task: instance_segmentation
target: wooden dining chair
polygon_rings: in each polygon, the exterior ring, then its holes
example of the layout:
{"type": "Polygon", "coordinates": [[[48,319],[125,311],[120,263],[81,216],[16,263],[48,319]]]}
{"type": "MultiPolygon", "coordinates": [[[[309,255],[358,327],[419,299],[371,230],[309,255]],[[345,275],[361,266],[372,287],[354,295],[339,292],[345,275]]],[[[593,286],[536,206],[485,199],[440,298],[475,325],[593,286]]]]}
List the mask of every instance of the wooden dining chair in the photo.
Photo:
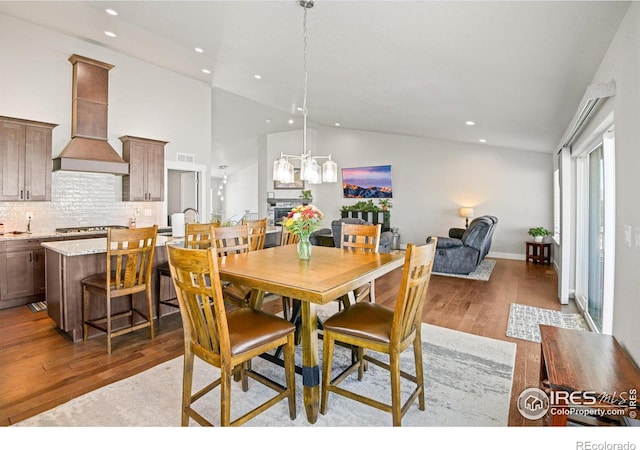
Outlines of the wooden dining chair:
{"type": "Polygon", "coordinates": [[[250,308],[240,308],[226,312],[220,279],[216,249],[204,250],[187,249],[169,245],[167,249],[172,277],[179,301],[184,333],[184,357],[181,416],[183,426],[188,426],[190,417],[202,426],[213,426],[211,422],[203,417],[194,407],[195,402],[215,387],[220,386],[220,422],[222,426],[241,425],[284,399],[288,399],[289,415],[291,420],[296,418],[294,347],[294,328],[292,324],[278,317],[250,308]],[[231,421],[231,380],[237,373],[242,381],[243,392],[248,390],[248,377],[276,391],[276,395],[240,417],[231,421]],[[284,360],[286,387],[272,381],[251,369],[250,359],[280,346],[284,346],[284,360]],[[195,357],[220,369],[220,377],[197,392],[192,394],[195,357]]]}
{"type": "Polygon", "coordinates": [[[262,250],[264,247],[266,237],[267,227],[267,219],[251,220],[242,220],[242,225],[247,225],[249,229],[250,241],[250,251],[262,250]]]}
{"type": "MultiPolygon", "coordinates": [[[[342,249],[348,251],[360,251],[372,253],[378,253],[381,229],[380,223],[375,225],[369,224],[356,224],[342,223],[340,244],[342,249]]],[[[370,299],[368,300],[375,303],[375,283],[372,281],[354,290],[355,302],[359,302],[365,299],[370,299]]]]}
{"type": "MultiPolygon", "coordinates": [[[[287,230],[285,226],[281,226],[281,235],[280,244],[281,246],[288,245],[293,245],[298,243],[300,239],[298,235],[294,233],[287,230]]],[[[286,297],[282,296],[282,305],[283,315],[285,319],[290,320],[293,312],[292,310],[293,306],[292,300],[290,297],[286,297]]]]}
{"type": "MultiPolygon", "coordinates": [[[[212,244],[219,258],[232,254],[239,254],[251,251],[251,243],[249,231],[249,226],[245,224],[231,227],[224,227],[214,228],[212,232],[212,244]]],[[[251,289],[232,283],[224,283],[222,290],[225,300],[239,307],[245,307],[249,306],[249,300],[251,293],[251,289]]]]}
{"type": "Polygon", "coordinates": [[[413,402],[418,398],[420,411],[425,409],[425,403],[421,332],[421,321],[423,309],[433,265],[437,238],[433,238],[431,242],[423,246],[407,245],[403,275],[394,310],[389,309],[375,303],[361,302],[347,308],[324,321],[322,388],[320,412],[326,415],[329,392],[332,392],[391,413],[394,426],[400,426],[402,418],[413,402]],[[358,379],[363,380],[365,360],[390,371],[391,385],[391,405],[364,396],[337,386],[350,374],[358,368],[358,379]],[[333,380],[331,378],[334,348],[338,342],[356,347],[357,358],[349,367],[333,380]],[[400,369],[400,354],[412,344],[415,361],[415,376],[400,369]],[[400,376],[416,384],[416,387],[405,403],[401,405],[400,386],[400,376]],[[366,354],[366,350],[389,354],[389,364],[384,363],[366,354]]]}
{"type": "MultiPolygon", "coordinates": [[[[185,223],[184,248],[207,249],[211,247],[211,241],[212,237],[211,230],[212,226],[217,226],[216,224],[208,223],[185,223]]],[[[163,277],[171,278],[171,275],[168,262],[158,265],[157,270],[156,290],[157,294],[156,301],[156,312],[159,324],[161,316],[160,311],[160,305],[163,304],[175,308],[179,308],[177,297],[171,297],[163,300],[161,290],[163,277]]]]}
{"type": "Polygon", "coordinates": [[[150,329],[150,338],[154,339],[153,309],[151,279],[151,273],[157,237],[157,224],[151,227],[132,229],[124,229],[108,228],[106,262],[106,272],[93,275],[82,280],[83,316],[83,340],[87,340],[89,326],[107,334],[107,353],[112,354],[112,338],[147,327],[150,329]],[[135,306],[134,295],[144,292],[148,310],[144,312],[135,306]],[[129,297],[128,309],[123,310],[122,304],[116,305],[114,300],[123,297],[129,297]],[[93,317],[96,313],[107,310],[98,317],[93,317]]]}

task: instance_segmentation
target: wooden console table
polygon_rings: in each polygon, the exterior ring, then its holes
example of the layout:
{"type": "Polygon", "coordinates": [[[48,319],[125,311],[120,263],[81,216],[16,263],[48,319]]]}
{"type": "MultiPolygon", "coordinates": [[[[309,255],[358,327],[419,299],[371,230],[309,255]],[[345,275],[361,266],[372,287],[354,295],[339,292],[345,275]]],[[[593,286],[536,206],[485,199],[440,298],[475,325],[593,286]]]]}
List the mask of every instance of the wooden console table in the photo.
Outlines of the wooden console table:
{"type": "MultiPolygon", "coordinates": [[[[621,420],[625,417],[636,418],[637,408],[635,396],[640,385],[640,371],[632,359],[612,336],[590,332],[564,329],[540,324],[541,340],[541,388],[548,391],[552,399],[549,411],[549,424],[553,426],[566,426],[571,406],[609,412],[604,415],[608,419],[621,420]],[[570,393],[575,396],[570,399],[578,402],[582,398],[586,400],[582,406],[566,401],[566,396],[570,393]],[[552,394],[555,392],[564,392],[564,395],[552,394]],[[561,404],[552,404],[560,398],[561,404]],[[585,394],[584,398],[579,393],[585,394]]],[[[593,417],[580,414],[584,422],[593,421],[593,417]]]]}
{"type": "Polygon", "coordinates": [[[525,241],[526,247],[526,261],[528,264],[530,259],[533,263],[545,264],[550,265],[551,243],[537,242],[529,241],[525,241]]]}

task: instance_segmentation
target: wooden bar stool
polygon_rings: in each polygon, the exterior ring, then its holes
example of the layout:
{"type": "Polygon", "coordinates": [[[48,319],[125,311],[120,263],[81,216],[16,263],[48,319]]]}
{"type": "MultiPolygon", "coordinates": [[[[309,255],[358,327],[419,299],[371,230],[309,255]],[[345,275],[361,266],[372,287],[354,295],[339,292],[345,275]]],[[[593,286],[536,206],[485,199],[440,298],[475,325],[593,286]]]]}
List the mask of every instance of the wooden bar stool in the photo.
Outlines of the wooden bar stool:
{"type": "Polygon", "coordinates": [[[106,272],[87,277],[81,281],[83,292],[83,339],[88,340],[88,326],[101,330],[107,334],[107,352],[111,355],[112,347],[112,338],[144,328],[150,327],[150,339],[154,338],[153,310],[151,282],[151,272],[157,237],[157,224],[152,227],[133,229],[119,229],[109,228],[107,238],[106,272]],[[113,300],[121,297],[129,297],[129,308],[122,312],[115,312],[113,300]],[[145,293],[147,308],[146,313],[135,307],[134,297],[138,293],[145,293]],[[89,317],[93,311],[102,309],[91,303],[100,301],[106,305],[106,315],[96,318],[89,317]],[[114,329],[113,322],[129,316],[129,324],[114,329]],[[142,323],[135,321],[136,316],[143,319],[142,323]]]}

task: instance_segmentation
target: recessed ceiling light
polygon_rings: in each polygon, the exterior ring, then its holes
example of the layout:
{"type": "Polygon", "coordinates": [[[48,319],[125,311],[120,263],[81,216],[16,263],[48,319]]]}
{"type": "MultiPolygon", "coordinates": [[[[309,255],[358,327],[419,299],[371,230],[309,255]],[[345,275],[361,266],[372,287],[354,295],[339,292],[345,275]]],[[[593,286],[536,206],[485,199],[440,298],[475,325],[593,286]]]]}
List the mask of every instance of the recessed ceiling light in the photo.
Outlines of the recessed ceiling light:
{"type": "Polygon", "coordinates": [[[254,78],[258,80],[262,79],[262,76],[258,74],[256,74],[255,73],[254,78]]]}
{"type": "Polygon", "coordinates": [[[293,119],[289,119],[288,122],[289,124],[293,124],[294,122],[294,120],[293,119]]]}
{"type": "Polygon", "coordinates": [[[198,53],[202,53],[205,51],[201,48],[197,47],[193,49],[196,50],[194,51],[198,53]]]}
{"type": "Polygon", "coordinates": [[[202,69],[202,72],[206,74],[210,74],[211,72],[210,70],[206,69],[202,69]]]}
{"type": "Polygon", "coordinates": [[[466,121],[465,123],[466,125],[471,126],[475,125],[475,122],[471,121],[466,121]]]}
{"type": "Polygon", "coordinates": [[[265,122],[266,124],[270,124],[271,122],[271,120],[270,119],[266,119],[265,122]]]}
{"type": "Polygon", "coordinates": [[[118,36],[114,33],[110,31],[105,31],[104,34],[109,37],[112,37],[113,38],[118,36]]]}
{"type": "Polygon", "coordinates": [[[299,111],[303,111],[303,108],[301,107],[297,107],[296,110],[299,111]]]}
{"type": "Polygon", "coordinates": [[[485,139],[479,139],[478,141],[481,143],[485,143],[488,141],[485,139]]]}
{"type": "Polygon", "coordinates": [[[334,125],[337,127],[340,127],[341,125],[341,124],[336,122],[334,125]]]}
{"type": "Polygon", "coordinates": [[[118,15],[117,11],[116,11],[112,9],[107,9],[105,10],[109,15],[116,16],[118,15]]]}

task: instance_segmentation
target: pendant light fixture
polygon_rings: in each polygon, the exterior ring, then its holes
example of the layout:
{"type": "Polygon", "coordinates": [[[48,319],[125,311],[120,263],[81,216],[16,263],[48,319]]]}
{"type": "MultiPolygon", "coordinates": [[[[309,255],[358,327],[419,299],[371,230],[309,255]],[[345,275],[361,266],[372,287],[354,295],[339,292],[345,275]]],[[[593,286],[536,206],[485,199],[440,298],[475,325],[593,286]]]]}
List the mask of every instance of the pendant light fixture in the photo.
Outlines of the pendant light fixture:
{"type": "Polygon", "coordinates": [[[307,11],[314,6],[313,0],[300,0],[299,5],[303,7],[304,11],[303,20],[303,53],[304,85],[302,110],[303,118],[303,143],[301,155],[290,155],[281,153],[280,158],[275,161],[273,167],[273,180],[291,184],[294,180],[294,169],[293,164],[288,160],[301,160],[300,174],[300,178],[312,184],[319,184],[323,182],[337,182],[337,164],[331,159],[331,155],[325,156],[312,156],[310,151],[307,147],[307,86],[308,82],[307,63],[307,11]],[[322,166],[318,163],[317,159],[326,159],[322,166]]]}

